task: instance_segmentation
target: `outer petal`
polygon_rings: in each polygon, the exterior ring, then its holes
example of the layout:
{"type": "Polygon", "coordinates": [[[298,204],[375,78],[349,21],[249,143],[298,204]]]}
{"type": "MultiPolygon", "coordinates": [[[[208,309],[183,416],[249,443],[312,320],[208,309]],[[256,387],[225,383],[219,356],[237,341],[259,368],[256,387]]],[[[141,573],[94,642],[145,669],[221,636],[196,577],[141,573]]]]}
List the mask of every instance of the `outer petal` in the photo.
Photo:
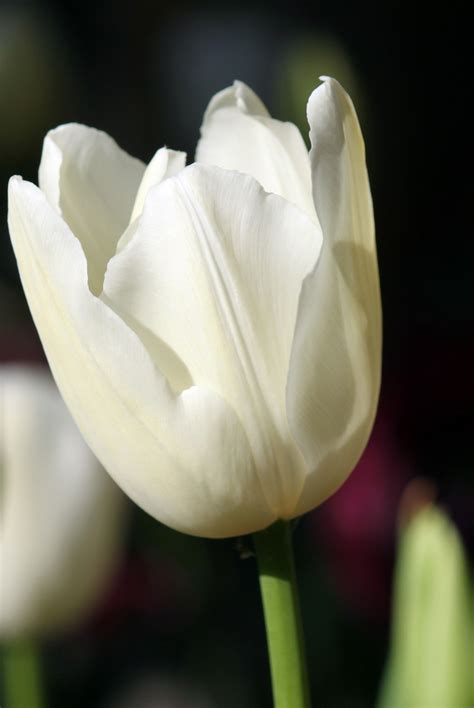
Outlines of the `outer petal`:
{"type": "Polygon", "coordinates": [[[0,454],[3,476],[0,515],[0,637],[15,636],[23,633],[48,632],[64,628],[89,610],[101,592],[113,569],[121,544],[124,497],[91,453],[70,416],[50,376],[38,367],[2,366],[0,370],[0,454]]]}
{"type": "Polygon", "coordinates": [[[110,262],[104,284],[104,294],[122,316],[133,326],[152,333],[169,346],[186,366],[195,384],[211,387],[231,404],[246,430],[269,503],[281,516],[291,512],[304,477],[301,459],[288,430],[285,401],[285,390],[299,296],[303,280],[317,260],[321,241],[319,229],[306,215],[281,197],[267,194],[252,177],[195,164],[150,192],[133,241],[110,262]]]}
{"type": "Polygon", "coordinates": [[[54,208],[58,211],[81,242],[88,262],[88,273],[90,289],[96,294],[101,291],[103,277],[108,260],[115,252],[118,239],[128,226],[138,189],[146,166],[119,148],[113,139],[103,132],[79,124],[68,124],[51,131],[45,139],[39,173],[40,187],[54,208]]]}
{"type": "Polygon", "coordinates": [[[311,154],[314,199],[323,234],[323,246],[318,264],[305,281],[300,301],[287,388],[287,407],[290,426],[311,471],[301,495],[296,513],[303,513],[319,504],[337,488],[351,472],[364,448],[372,427],[379,392],[381,359],[381,309],[371,196],[366,169],[364,146],[358,122],[351,100],[336,81],[328,80],[313,92],[308,104],[308,116],[312,146],[311,154]]]}
{"type": "Polygon", "coordinates": [[[308,213],[312,218],[316,219],[311,190],[311,173],[308,153],[302,137],[295,125],[278,121],[271,118],[260,99],[244,83],[235,81],[233,86],[223,90],[212,99],[206,111],[201,129],[201,138],[197,146],[196,161],[213,165],[251,175],[257,179],[266,191],[275,193],[284,197],[308,213]]]}
{"type": "Polygon", "coordinates": [[[260,488],[246,436],[234,412],[220,397],[208,390],[194,386],[175,397],[137,335],[103,302],[92,295],[86,282],[86,262],[79,243],[36,186],[13,177],[9,189],[9,226],[25,292],[53,372],[63,396],[88,444],[126,493],[148,512],[171,527],[197,535],[221,537],[250,532],[264,527],[274,520],[260,488]]]}

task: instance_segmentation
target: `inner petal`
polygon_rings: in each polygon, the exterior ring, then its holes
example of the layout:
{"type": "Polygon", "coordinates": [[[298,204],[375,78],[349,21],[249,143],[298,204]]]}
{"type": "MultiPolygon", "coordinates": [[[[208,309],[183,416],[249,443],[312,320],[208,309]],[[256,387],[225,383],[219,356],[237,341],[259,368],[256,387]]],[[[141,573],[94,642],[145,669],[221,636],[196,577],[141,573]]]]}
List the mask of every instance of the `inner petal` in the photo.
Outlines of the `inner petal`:
{"type": "Polygon", "coordinates": [[[130,220],[131,222],[135,219],[142,213],[145,200],[149,190],[154,186],[162,181],[166,178],[173,176],[183,169],[186,163],[186,153],[171,150],[165,147],[158,150],[148,165],[145,171],[136,196],[130,220]]]}
{"type": "Polygon", "coordinates": [[[317,220],[312,197],[311,174],[309,156],[303,138],[295,125],[272,119],[261,101],[251,89],[241,82],[235,82],[233,86],[222,91],[212,99],[205,113],[196,154],[196,161],[251,175],[257,179],[266,191],[282,196],[304,210],[313,220],[317,220]]]}

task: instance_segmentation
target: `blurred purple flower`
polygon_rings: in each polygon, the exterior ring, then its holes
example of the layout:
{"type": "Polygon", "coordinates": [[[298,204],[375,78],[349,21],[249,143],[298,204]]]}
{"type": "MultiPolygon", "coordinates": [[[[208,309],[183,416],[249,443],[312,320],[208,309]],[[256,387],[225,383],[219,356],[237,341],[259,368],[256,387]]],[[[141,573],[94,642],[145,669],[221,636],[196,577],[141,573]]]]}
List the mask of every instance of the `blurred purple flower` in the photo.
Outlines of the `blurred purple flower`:
{"type": "Polygon", "coordinates": [[[324,549],[340,595],[356,610],[374,619],[385,618],[389,613],[390,579],[398,504],[404,487],[415,471],[414,463],[398,439],[393,411],[393,401],[382,400],[370,441],[353,474],[337,493],[312,515],[311,527],[324,549]]]}

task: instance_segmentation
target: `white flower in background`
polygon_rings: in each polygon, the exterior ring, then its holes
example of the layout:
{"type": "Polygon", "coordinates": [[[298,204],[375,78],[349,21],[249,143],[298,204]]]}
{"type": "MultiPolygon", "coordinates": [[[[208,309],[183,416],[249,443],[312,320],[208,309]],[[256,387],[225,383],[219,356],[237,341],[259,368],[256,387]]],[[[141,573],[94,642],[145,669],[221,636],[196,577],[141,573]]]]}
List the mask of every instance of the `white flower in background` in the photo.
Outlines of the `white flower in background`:
{"type": "Polygon", "coordinates": [[[124,497],[88,449],[49,375],[43,369],[24,366],[3,365],[0,371],[0,639],[53,632],[67,628],[90,610],[105,586],[115,566],[122,539],[124,497]]]}
{"type": "Polygon", "coordinates": [[[40,188],[15,176],[9,184],[9,226],[25,292],[57,383],[89,445],[122,488],[145,510],[171,527],[197,535],[222,537],[256,531],[281,518],[289,519],[310,510],[332,493],[352,471],[365,445],[373,423],[379,389],[381,350],[381,312],[372,208],[362,138],[352,102],[337,82],[328,79],[312,93],[307,107],[312,147],[310,154],[294,125],[273,120],[257,96],[241,82],[214,96],[206,112],[195,164],[185,168],[185,154],[161,148],[147,167],[122,151],[108,135],[80,125],[64,125],[46,136],[39,176],[40,188]]]}

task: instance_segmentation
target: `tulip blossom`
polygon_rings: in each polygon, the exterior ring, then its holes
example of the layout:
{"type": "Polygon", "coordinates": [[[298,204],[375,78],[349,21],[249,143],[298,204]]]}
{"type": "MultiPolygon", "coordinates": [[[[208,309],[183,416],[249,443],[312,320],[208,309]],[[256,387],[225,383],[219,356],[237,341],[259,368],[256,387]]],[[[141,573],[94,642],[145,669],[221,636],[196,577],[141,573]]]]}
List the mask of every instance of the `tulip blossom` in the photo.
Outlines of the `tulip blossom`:
{"type": "Polygon", "coordinates": [[[0,464],[2,491],[0,510],[0,639],[11,640],[65,629],[84,615],[97,600],[115,565],[121,541],[124,497],[91,453],[73,421],[50,376],[39,368],[4,365],[0,370],[0,464]]]}
{"type": "Polygon", "coordinates": [[[381,349],[381,313],[372,206],[361,133],[352,102],[336,80],[326,79],[308,99],[311,152],[294,125],[273,120],[258,97],[240,81],[215,96],[206,111],[195,164],[185,167],[185,154],[161,147],[147,167],[121,150],[107,134],[79,125],[64,125],[46,135],[39,173],[39,187],[14,176],[9,187],[9,227],[26,296],[58,386],[89,446],[124,491],[150,514],[175,529],[202,536],[223,537],[258,531],[280,519],[290,519],[315,507],[336,490],[352,471],[365,445],[373,423],[379,390],[381,349]]]}

